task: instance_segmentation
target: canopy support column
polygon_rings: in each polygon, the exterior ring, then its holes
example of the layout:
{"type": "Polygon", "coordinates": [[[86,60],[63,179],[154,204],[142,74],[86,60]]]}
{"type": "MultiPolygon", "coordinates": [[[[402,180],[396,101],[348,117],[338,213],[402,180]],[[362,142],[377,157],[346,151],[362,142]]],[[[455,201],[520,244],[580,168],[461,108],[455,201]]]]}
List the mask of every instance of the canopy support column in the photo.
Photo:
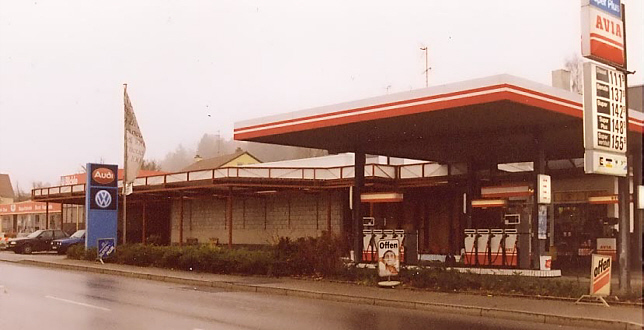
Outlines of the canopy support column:
{"type": "Polygon", "coordinates": [[[534,174],[533,179],[533,195],[531,223],[531,240],[530,253],[532,261],[532,266],[535,270],[540,268],[540,256],[545,255],[545,249],[546,239],[539,239],[539,212],[541,207],[547,207],[544,205],[539,205],[538,194],[539,181],[538,179],[540,174],[545,174],[546,161],[545,156],[545,152],[542,141],[542,132],[537,132],[534,137],[536,152],[533,167],[534,174]]]}
{"type": "Polygon", "coordinates": [[[354,183],[352,197],[353,221],[354,260],[357,264],[362,261],[363,227],[361,207],[361,195],[364,184],[364,169],[366,161],[366,154],[362,151],[356,151],[354,163],[355,171],[354,183]]]}
{"type": "Polygon", "coordinates": [[[180,197],[180,209],[179,228],[179,246],[182,246],[183,244],[183,232],[184,212],[184,199],[182,194],[180,197]]]}
{"type": "Polygon", "coordinates": [[[45,209],[45,223],[46,221],[45,229],[49,229],[49,202],[46,202],[45,209]]]}
{"type": "Polygon", "coordinates": [[[141,240],[142,238],[142,244],[145,245],[146,243],[146,235],[147,225],[146,212],[146,208],[147,204],[145,200],[143,200],[142,211],[142,235],[141,240]]]}
{"type": "Polygon", "coordinates": [[[233,235],[233,188],[229,186],[228,190],[228,194],[226,208],[226,215],[228,226],[228,248],[232,249],[233,235]]]}

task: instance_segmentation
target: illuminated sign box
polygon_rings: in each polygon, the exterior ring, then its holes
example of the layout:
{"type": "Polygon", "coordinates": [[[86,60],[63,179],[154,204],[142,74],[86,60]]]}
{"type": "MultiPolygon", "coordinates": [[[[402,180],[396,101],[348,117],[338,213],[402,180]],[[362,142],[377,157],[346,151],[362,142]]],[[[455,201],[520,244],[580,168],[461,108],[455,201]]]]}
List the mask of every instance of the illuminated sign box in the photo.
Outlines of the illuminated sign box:
{"type": "Polygon", "coordinates": [[[581,11],[582,45],[582,56],[604,63],[621,67],[625,66],[624,39],[624,34],[623,23],[621,19],[621,13],[616,9],[620,6],[619,1],[607,0],[586,0],[582,5],[581,11]]]}

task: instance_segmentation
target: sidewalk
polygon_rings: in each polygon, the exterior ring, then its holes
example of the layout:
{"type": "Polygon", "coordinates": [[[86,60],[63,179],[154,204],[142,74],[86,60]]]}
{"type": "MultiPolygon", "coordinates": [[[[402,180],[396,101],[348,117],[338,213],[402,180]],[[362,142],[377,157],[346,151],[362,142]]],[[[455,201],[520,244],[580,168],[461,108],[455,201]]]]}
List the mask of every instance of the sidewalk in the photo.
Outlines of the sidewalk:
{"type": "Polygon", "coordinates": [[[58,255],[50,254],[19,255],[4,251],[0,251],[0,261],[56,268],[100,273],[163,281],[187,285],[220,287],[234,290],[286,295],[353,303],[357,303],[415,309],[437,312],[455,313],[560,325],[568,325],[606,329],[644,329],[644,310],[638,307],[628,306],[613,306],[609,308],[598,305],[577,305],[572,302],[566,301],[450,293],[444,293],[402,289],[387,289],[334,282],[280,278],[222,275],[112,264],[103,265],[97,262],[70,260],[58,255]]]}

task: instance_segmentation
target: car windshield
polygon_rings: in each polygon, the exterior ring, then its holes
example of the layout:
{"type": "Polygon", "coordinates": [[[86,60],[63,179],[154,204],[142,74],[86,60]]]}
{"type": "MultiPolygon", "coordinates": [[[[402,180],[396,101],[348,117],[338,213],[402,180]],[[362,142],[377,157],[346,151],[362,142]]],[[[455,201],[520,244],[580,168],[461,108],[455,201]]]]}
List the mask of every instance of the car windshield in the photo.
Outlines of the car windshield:
{"type": "Polygon", "coordinates": [[[39,236],[43,231],[44,230],[39,230],[37,231],[36,231],[32,233],[27,236],[29,238],[35,238],[39,236]]]}
{"type": "Polygon", "coordinates": [[[85,230],[79,230],[77,231],[70,237],[74,238],[78,238],[82,237],[85,233],[85,230]]]}

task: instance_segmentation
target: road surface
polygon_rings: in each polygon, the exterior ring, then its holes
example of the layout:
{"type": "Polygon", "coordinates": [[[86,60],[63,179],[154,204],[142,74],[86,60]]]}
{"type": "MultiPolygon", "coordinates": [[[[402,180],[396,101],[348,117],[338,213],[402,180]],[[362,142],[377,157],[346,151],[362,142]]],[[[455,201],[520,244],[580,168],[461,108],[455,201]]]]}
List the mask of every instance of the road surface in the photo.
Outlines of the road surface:
{"type": "MultiPolygon", "coordinates": [[[[409,310],[256,293],[229,291],[216,288],[183,286],[175,284],[108,275],[41,268],[0,262],[0,328],[9,330],[32,329],[64,330],[85,329],[255,329],[354,329],[385,330],[406,329],[543,329],[545,325],[480,317],[409,310]]],[[[548,328],[569,329],[575,328],[547,325],[548,328]]]]}

